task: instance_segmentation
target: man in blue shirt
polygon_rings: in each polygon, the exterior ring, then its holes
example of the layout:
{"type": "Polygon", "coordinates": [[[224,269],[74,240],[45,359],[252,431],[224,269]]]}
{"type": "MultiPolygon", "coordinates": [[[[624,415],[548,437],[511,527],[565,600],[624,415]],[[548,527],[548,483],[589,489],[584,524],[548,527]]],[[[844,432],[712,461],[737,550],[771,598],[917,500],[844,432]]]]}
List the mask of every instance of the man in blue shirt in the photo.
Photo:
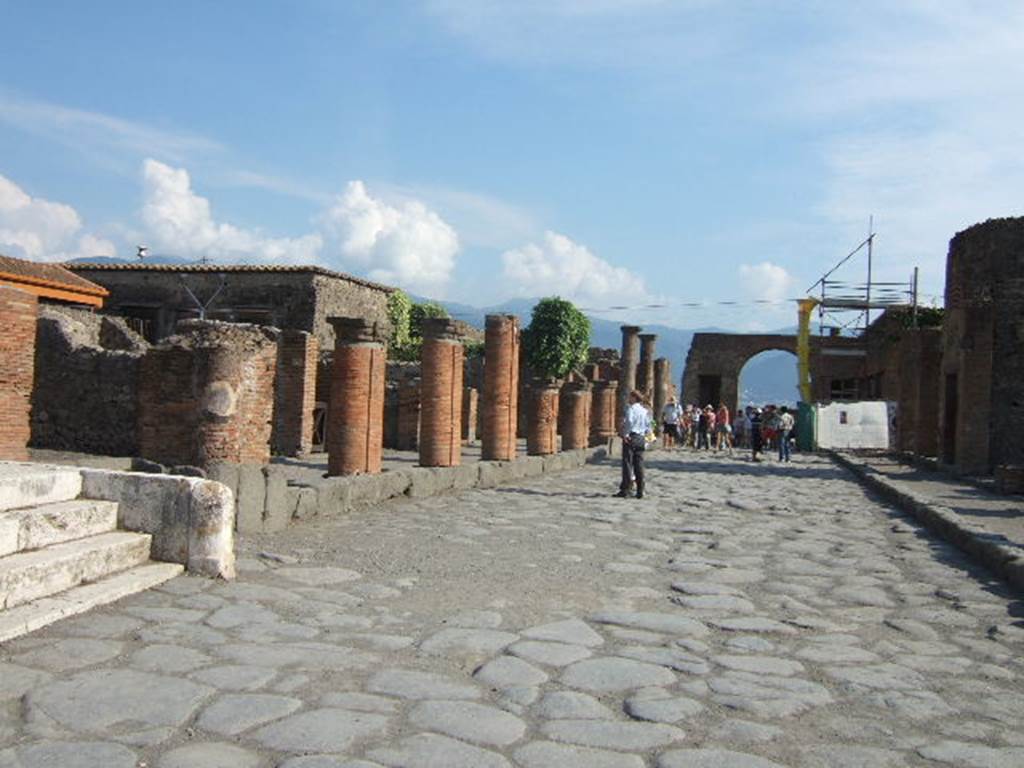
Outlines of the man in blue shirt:
{"type": "Polygon", "coordinates": [[[622,456],[622,479],[617,497],[628,497],[630,486],[635,478],[636,485],[636,498],[644,498],[644,476],[643,457],[646,444],[646,436],[651,428],[651,415],[643,403],[643,396],[635,390],[628,395],[630,404],[626,410],[620,428],[620,435],[623,441],[622,456]]]}

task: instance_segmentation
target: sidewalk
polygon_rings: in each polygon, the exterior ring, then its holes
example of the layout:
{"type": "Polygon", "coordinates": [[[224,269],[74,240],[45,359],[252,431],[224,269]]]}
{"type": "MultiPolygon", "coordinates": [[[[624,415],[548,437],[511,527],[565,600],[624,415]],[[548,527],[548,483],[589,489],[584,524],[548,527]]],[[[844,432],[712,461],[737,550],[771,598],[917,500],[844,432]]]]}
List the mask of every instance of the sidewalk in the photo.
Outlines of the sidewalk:
{"type": "Polygon", "coordinates": [[[1024,497],[999,495],[967,482],[939,473],[907,465],[889,456],[828,451],[832,458],[851,471],[870,487],[916,517],[924,525],[961,549],[1019,589],[1024,590],[1024,497]]]}

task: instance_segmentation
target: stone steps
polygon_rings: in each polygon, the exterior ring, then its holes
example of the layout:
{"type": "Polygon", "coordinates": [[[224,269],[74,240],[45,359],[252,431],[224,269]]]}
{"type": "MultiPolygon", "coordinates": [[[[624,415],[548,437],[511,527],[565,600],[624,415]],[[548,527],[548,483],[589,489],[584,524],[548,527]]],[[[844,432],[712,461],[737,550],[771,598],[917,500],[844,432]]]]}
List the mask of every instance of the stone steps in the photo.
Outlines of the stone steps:
{"type": "Polygon", "coordinates": [[[82,489],[81,474],[75,468],[13,463],[0,464],[0,512],[77,499],[82,489]]]}
{"type": "Polygon", "coordinates": [[[115,502],[82,499],[45,504],[25,509],[17,509],[0,513],[0,557],[23,551],[40,549],[52,545],[116,530],[118,507],[115,502]]]}
{"type": "Polygon", "coordinates": [[[151,535],[116,531],[51,545],[42,549],[15,553],[0,559],[0,608],[7,609],[67,590],[84,582],[91,582],[149,561],[151,535]]]}
{"type": "Polygon", "coordinates": [[[46,597],[0,612],[0,643],[36,630],[59,620],[73,616],[158,585],[181,574],[185,568],[179,564],[154,562],[150,561],[91,583],[79,585],[58,594],[46,597]]]}

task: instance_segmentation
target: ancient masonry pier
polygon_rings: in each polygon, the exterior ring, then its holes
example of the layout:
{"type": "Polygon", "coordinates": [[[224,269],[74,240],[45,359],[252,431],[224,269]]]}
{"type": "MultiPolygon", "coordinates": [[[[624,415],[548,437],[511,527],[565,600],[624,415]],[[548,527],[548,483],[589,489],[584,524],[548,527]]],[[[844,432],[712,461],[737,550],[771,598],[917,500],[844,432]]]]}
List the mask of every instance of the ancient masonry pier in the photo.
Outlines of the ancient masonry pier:
{"type": "Polygon", "coordinates": [[[30,438],[30,411],[34,377],[36,334],[38,304],[35,296],[24,291],[0,285],[0,325],[3,329],[0,339],[0,460],[27,460],[26,446],[30,438]]]}
{"type": "Polygon", "coordinates": [[[461,455],[463,392],[463,345],[454,323],[446,318],[432,318],[423,320],[423,343],[421,353],[421,420],[419,446],[419,465],[426,467],[451,467],[460,465],[461,455]]]}
{"type": "Polygon", "coordinates": [[[590,432],[592,445],[603,445],[611,438],[615,438],[617,432],[616,419],[616,396],[618,388],[618,382],[612,381],[598,381],[593,384],[591,411],[591,419],[590,432]]]}
{"type": "Polygon", "coordinates": [[[640,327],[624,325],[621,327],[622,337],[622,346],[620,362],[621,367],[618,391],[617,406],[615,419],[617,424],[623,417],[627,408],[629,395],[637,386],[637,374],[639,354],[639,337],[640,327]]]}
{"type": "Polygon", "coordinates": [[[479,394],[477,389],[472,387],[465,387],[462,402],[462,438],[463,442],[469,445],[474,445],[477,440],[477,428],[479,408],[479,394]]]}
{"type": "Polygon", "coordinates": [[[517,317],[510,315],[487,315],[485,326],[485,358],[482,413],[482,459],[487,460],[510,461],[516,458],[516,442],[518,415],[520,333],[517,317]]]}
{"type": "Polygon", "coordinates": [[[328,320],[335,329],[336,338],[329,406],[330,421],[327,427],[328,472],[330,476],[381,472],[382,463],[383,421],[386,358],[385,335],[376,323],[362,318],[335,317],[328,320]]]}
{"type": "Polygon", "coordinates": [[[212,321],[193,320],[177,324],[179,333],[147,351],[140,367],[138,391],[138,438],[140,454],[146,458],[170,465],[196,465],[204,468],[214,463],[265,464],[269,461],[274,399],[274,384],[278,358],[277,332],[259,326],[212,321]]]}
{"type": "Polygon", "coordinates": [[[562,450],[574,450],[588,447],[591,415],[591,386],[589,382],[582,381],[568,383],[562,388],[560,408],[564,415],[562,421],[562,450]]]}
{"type": "Polygon", "coordinates": [[[528,393],[529,403],[527,427],[527,454],[533,456],[551,455],[558,451],[558,427],[560,380],[535,379],[529,383],[528,393]]]}
{"type": "Polygon", "coordinates": [[[662,418],[662,413],[669,398],[671,382],[671,366],[670,361],[666,358],[658,358],[654,363],[653,404],[653,410],[655,419],[660,423],[662,418]]]}
{"type": "Polygon", "coordinates": [[[655,349],[657,334],[639,334],[640,346],[640,359],[637,374],[637,388],[644,393],[646,399],[649,403],[653,400],[655,368],[655,349]]]}
{"type": "Polygon", "coordinates": [[[276,453],[292,456],[308,454],[312,450],[314,408],[316,401],[315,390],[319,344],[315,335],[300,330],[286,329],[281,332],[278,344],[278,361],[272,444],[276,453]]]}
{"type": "Polygon", "coordinates": [[[420,378],[404,379],[399,383],[397,393],[398,406],[397,411],[396,446],[398,450],[409,451],[418,450],[420,417],[420,378]]]}

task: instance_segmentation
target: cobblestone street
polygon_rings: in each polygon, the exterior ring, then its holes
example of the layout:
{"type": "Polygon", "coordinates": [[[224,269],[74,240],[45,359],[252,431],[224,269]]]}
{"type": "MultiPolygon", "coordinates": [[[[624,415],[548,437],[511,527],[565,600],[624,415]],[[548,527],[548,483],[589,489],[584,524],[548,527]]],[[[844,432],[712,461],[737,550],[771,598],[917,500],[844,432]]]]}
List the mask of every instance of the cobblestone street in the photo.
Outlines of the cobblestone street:
{"type": "Polygon", "coordinates": [[[231,584],[187,576],[0,647],[0,768],[369,768],[373,766],[420,768],[770,768],[1024,765],[1024,605],[997,580],[897,511],[868,495],[846,472],[820,457],[799,456],[787,466],[690,453],[652,454],[647,499],[613,499],[618,468],[611,463],[495,489],[391,504],[338,518],[308,520],[281,533],[241,540],[238,579],[231,584]]]}

